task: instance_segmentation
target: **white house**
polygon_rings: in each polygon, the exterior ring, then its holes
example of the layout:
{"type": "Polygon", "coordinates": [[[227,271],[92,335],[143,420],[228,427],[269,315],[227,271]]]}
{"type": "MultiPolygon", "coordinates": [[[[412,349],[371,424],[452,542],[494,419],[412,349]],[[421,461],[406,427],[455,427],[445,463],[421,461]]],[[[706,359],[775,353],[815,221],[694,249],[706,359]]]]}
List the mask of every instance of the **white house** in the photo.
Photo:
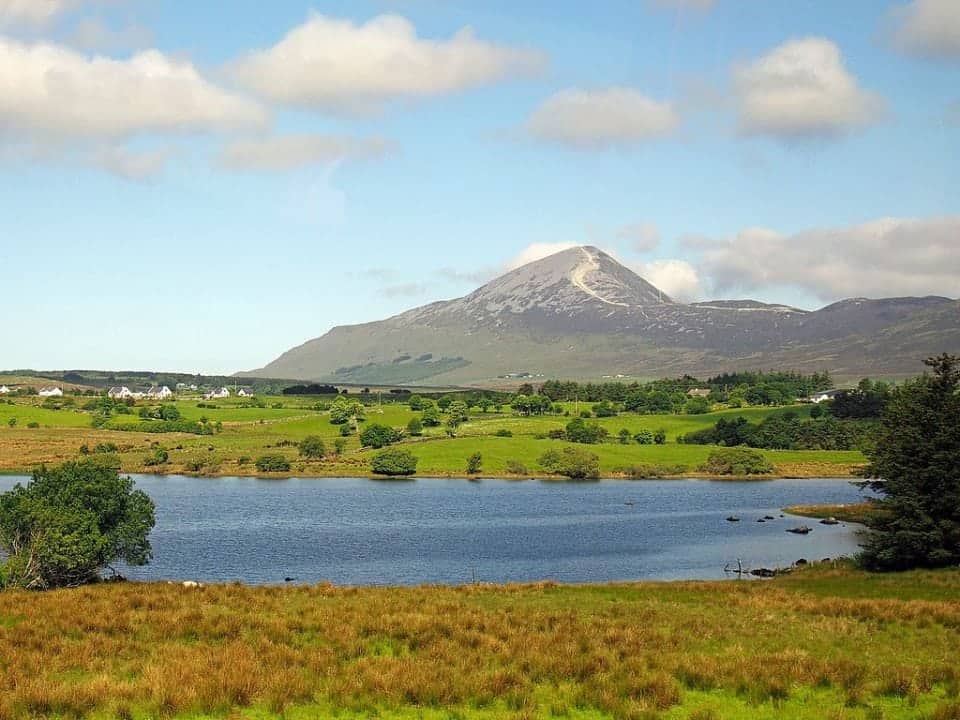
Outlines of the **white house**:
{"type": "Polygon", "coordinates": [[[61,388],[57,387],[44,387],[39,391],[38,395],[41,397],[62,397],[64,393],[61,388]]]}
{"type": "Polygon", "coordinates": [[[222,399],[227,398],[231,396],[230,390],[226,387],[222,387],[222,388],[215,390],[209,392],[205,394],[204,398],[207,400],[216,399],[222,399]]]}
{"type": "Polygon", "coordinates": [[[239,397],[254,397],[255,393],[252,389],[246,388],[241,388],[237,393],[239,397]]]}
{"type": "Polygon", "coordinates": [[[5,395],[11,393],[11,389],[4,385],[0,387],[0,395],[5,395]]]}
{"type": "Polygon", "coordinates": [[[168,386],[163,386],[161,387],[153,387],[147,391],[146,396],[148,399],[157,400],[164,400],[171,397],[175,394],[170,390],[168,386]]]}
{"type": "Polygon", "coordinates": [[[108,391],[108,396],[112,399],[125,399],[132,398],[133,394],[129,388],[125,386],[120,387],[111,387],[108,391]]]}
{"type": "Polygon", "coordinates": [[[808,399],[811,403],[819,404],[826,401],[834,399],[836,395],[841,391],[838,390],[829,390],[816,393],[810,396],[808,399]]]}

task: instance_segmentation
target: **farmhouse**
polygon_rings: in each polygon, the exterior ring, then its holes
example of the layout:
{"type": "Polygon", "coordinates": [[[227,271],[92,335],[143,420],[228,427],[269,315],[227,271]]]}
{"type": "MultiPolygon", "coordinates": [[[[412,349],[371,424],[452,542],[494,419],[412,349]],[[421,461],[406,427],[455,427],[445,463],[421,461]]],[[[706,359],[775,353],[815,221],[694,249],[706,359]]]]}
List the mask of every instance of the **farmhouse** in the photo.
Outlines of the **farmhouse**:
{"type": "Polygon", "coordinates": [[[61,388],[57,387],[44,387],[39,391],[38,395],[41,397],[62,397],[64,393],[61,388]]]}
{"type": "Polygon", "coordinates": [[[152,387],[146,393],[146,398],[153,400],[164,400],[172,397],[174,393],[170,390],[168,386],[164,386],[160,387],[152,387]]]}
{"type": "Polygon", "coordinates": [[[240,397],[254,397],[255,393],[252,389],[246,388],[241,388],[237,394],[240,397]]]}
{"type": "Polygon", "coordinates": [[[7,386],[3,385],[4,386],[0,386],[0,395],[5,395],[10,393],[12,391],[7,386]]]}
{"type": "Polygon", "coordinates": [[[218,399],[222,399],[227,398],[231,396],[230,389],[224,387],[209,392],[204,395],[205,400],[218,399]]]}
{"type": "Polygon", "coordinates": [[[112,387],[109,389],[107,394],[110,399],[125,399],[132,398],[133,394],[128,387],[122,386],[124,387],[112,387]]]}
{"type": "Polygon", "coordinates": [[[834,399],[840,391],[838,390],[828,390],[816,393],[807,398],[807,401],[817,404],[834,399]]]}
{"type": "Polygon", "coordinates": [[[690,397],[706,398],[710,395],[711,391],[709,388],[693,388],[688,391],[687,395],[690,397]]]}

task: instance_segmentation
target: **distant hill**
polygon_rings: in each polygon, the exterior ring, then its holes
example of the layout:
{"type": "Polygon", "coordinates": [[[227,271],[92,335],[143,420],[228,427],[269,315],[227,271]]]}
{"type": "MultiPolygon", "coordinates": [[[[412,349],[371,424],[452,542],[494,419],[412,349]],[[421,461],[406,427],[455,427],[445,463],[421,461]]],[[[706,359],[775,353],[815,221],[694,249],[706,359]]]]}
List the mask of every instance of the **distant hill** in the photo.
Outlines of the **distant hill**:
{"type": "Polygon", "coordinates": [[[578,378],[613,376],[656,377],[686,373],[704,375],[735,369],[783,368],[829,370],[842,379],[867,375],[897,377],[919,374],[923,357],[945,351],[960,352],[960,302],[942,297],[843,300],[814,312],[750,300],[679,303],[596,247],[584,246],[564,251],[509,272],[462,298],[426,305],[382,321],[340,327],[288,351],[267,366],[241,375],[253,377],[282,377],[330,382],[481,384],[509,374],[578,378]]]}

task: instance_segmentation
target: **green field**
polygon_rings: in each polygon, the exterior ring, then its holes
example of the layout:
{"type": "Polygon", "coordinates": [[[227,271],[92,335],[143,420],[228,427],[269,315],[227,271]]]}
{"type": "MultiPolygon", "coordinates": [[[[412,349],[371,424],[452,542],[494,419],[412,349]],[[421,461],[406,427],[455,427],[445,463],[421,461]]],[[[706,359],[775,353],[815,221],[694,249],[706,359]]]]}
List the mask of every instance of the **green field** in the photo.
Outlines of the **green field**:
{"type": "Polygon", "coordinates": [[[37,718],[245,718],[269,720],[327,717],[396,720],[505,720],[509,719],[652,720],[950,720],[960,717],[960,570],[870,576],[841,564],[822,564],[772,581],[652,583],[582,586],[553,585],[378,588],[212,586],[190,591],[178,585],[128,583],[40,593],[0,592],[0,716],[6,720],[37,718]]]}
{"type": "MultiPolygon", "coordinates": [[[[114,415],[102,429],[92,429],[93,414],[72,408],[59,410],[43,409],[37,399],[17,398],[10,404],[0,404],[0,471],[26,471],[38,464],[59,462],[76,457],[82,445],[114,444],[123,471],[239,475],[256,474],[255,460],[266,453],[281,454],[293,464],[289,473],[302,476],[367,475],[372,451],[362,449],[356,435],[350,436],[340,457],[333,454],[334,443],[340,436],[340,427],[331,424],[327,413],[316,410],[317,399],[304,397],[260,397],[263,407],[252,407],[241,398],[213,401],[213,409],[198,398],[176,400],[175,404],[184,420],[220,423],[223,429],[215,435],[163,434],[117,431],[112,428],[132,425],[146,429],[150,424],[137,416],[142,402],[128,415],[114,415]],[[295,444],[310,434],[325,438],[329,455],[321,461],[300,458],[295,444]],[[146,460],[158,445],[167,451],[170,460],[162,466],[146,466],[146,460]],[[16,427],[8,427],[9,418],[17,418],[16,427]],[[27,428],[29,423],[38,423],[40,428],[27,428]]],[[[543,452],[569,444],[544,438],[550,430],[563,428],[571,418],[560,416],[517,417],[508,411],[483,413],[474,409],[468,422],[459,427],[455,437],[448,437],[444,427],[426,428],[422,437],[408,437],[403,442],[419,459],[418,476],[462,475],[469,455],[481,452],[484,474],[504,475],[509,461],[525,465],[530,475],[544,475],[537,462],[543,452]],[[496,437],[501,430],[511,431],[513,437],[496,437]]],[[[745,408],[698,415],[645,415],[629,414],[594,420],[610,432],[607,442],[586,447],[599,456],[602,475],[615,476],[624,468],[639,464],[665,466],[674,474],[695,477],[712,447],[678,444],[676,436],[713,426],[719,418],[744,417],[754,422],[781,412],[809,413],[806,405],[787,408],[745,408]],[[665,430],[668,443],[661,445],[618,444],[615,436],[623,427],[633,435],[641,430],[665,430]]],[[[762,451],[776,467],[776,476],[848,476],[866,459],[858,451],[762,451]]],[[[403,429],[415,413],[402,403],[368,407],[366,424],[377,423],[403,429]]],[[[74,404],[79,408],[88,400],[78,397],[74,404]]],[[[573,415],[575,404],[565,403],[573,415]]]]}

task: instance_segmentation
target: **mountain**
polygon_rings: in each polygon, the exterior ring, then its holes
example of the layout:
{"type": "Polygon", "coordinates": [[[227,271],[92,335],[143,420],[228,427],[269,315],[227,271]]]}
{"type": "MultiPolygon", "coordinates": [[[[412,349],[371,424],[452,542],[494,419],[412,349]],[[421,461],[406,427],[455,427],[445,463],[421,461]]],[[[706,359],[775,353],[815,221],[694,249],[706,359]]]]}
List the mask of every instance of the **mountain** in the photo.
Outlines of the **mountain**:
{"type": "Polygon", "coordinates": [[[596,247],[575,247],[523,266],[491,281],[463,298],[429,304],[382,321],[340,327],[288,351],[265,367],[242,375],[348,383],[443,384],[485,383],[507,375],[585,378],[612,376],[656,377],[686,373],[704,375],[732,369],[760,368],[825,369],[844,379],[867,375],[897,377],[918,374],[924,357],[944,351],[960,352],[960,302],[942,297],[843,300],[813,312],[749,300],[679,303],[596,247]]]}

